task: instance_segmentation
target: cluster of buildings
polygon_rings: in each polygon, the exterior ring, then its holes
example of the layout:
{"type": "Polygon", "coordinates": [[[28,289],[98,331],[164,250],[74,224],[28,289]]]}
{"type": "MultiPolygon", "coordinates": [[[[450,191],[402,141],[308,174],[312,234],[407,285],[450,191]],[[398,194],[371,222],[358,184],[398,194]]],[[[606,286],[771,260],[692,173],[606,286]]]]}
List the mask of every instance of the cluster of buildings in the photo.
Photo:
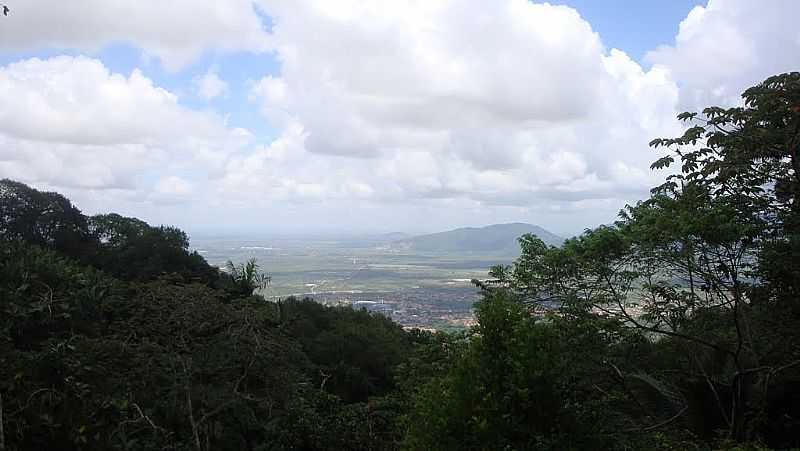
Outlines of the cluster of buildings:
{"type": "Polygon", "coordinates": [[[439,330],[451,330],[466,329],[476,324],[472,308],[479,295],[474,287],[421,287],[412,289],[390,292],[338,293],[317,293],[310,297],[318,302],[328,305],[347,305],[357,309],[365,309],[371,312],[384,315],[408,329],[439,330]]]}

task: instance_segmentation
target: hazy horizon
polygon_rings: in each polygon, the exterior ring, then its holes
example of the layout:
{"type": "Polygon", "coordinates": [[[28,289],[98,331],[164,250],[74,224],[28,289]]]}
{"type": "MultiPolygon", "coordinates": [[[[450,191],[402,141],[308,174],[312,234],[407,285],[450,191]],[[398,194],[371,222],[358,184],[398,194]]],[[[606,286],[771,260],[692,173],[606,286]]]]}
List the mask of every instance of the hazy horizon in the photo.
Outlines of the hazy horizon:
{"type": "MultiPolygon", "coordinates": [[[[322,229],[314,230],[263,229],[255,228],[250,229],[244,228],[207,228],[183,229],[192,238],[200,238],[204,239],[213,238],[260,239],[285,239],[314,238],[323,239],[374,238],[397,233],[406,235],[410,237],[451,231],[466,228],[481,228],[490,226],[519,223],[542,227],[537,224],[514,221],[505,223],[471,224],[441,229],[391,230],[371,229],[357,230],[326,230],[322,229]]],[[[566,238],[573,236],[575,234],[562,234],[542,226],[547,231],[566,238]]]]}

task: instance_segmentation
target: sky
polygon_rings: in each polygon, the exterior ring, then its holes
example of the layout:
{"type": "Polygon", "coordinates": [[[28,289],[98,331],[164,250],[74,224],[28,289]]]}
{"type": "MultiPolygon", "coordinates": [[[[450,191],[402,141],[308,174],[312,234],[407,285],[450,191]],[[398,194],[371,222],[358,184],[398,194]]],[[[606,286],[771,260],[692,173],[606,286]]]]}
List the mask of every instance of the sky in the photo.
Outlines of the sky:
{"type": "Polygon", "coordinates": [[[525,0],[225,0],[80,0],[3,0],[12,11],[0,20],[0,176],[66,195],[86,214],[115,212],[157,224],[173,224],[192,234],[234,233],[259,234],[426,232],[506,222],[530,222],[566,236],[614,220],[619,209],[644,197],[665,175],[648,168],[659,155],[646,144],[654,138],[678,136],[683,127],[674,117],[682,111],[739,104],[741,91],[771,75],[800,69],[800,2],[793,0],[643,0],[536,2],[525,0]]]}

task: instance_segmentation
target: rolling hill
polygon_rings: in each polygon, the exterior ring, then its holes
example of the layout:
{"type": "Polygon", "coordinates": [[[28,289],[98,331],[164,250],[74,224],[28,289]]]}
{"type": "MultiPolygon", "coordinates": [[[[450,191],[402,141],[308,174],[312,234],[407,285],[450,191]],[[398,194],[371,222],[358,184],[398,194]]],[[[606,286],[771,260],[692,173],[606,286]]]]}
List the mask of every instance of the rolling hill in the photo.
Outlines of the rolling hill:
{"type": "Polygon", "coordinates": [[[529,233],[535,234],[547,244],[557,246],[561,245],[564,239],[538,226],[524,223],[510,223],[493,225],[477,228],[469,227],[431,234],[418,236],[392,242],[391,247],[398,249],[412,250],[418,252],[443,254],[448,253],[460,253],[514,256],[519,254],[518,238],[524,234],[529,233]]]}

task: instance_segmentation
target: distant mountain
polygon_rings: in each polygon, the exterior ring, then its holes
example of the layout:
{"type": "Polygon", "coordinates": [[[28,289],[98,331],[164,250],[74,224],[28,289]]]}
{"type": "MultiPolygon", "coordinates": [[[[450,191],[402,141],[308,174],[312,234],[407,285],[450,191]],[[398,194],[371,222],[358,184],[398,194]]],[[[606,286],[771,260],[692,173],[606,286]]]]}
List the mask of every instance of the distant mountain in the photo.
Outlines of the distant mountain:
{"type": "Polygon", "coordinates": [[[461,228],[449,231],[419,236],[396,241],[390,244],[392,248],[412,250],[417,252],[444,253],[463,253],[517,256],[519,252],[518,237],[528,233],[534,234],[548,244],[558,246],[562,244],[564,239],[536,225],[521,223],[511,223],[509,224],[500,224],[477,228],[461,228]]]}

